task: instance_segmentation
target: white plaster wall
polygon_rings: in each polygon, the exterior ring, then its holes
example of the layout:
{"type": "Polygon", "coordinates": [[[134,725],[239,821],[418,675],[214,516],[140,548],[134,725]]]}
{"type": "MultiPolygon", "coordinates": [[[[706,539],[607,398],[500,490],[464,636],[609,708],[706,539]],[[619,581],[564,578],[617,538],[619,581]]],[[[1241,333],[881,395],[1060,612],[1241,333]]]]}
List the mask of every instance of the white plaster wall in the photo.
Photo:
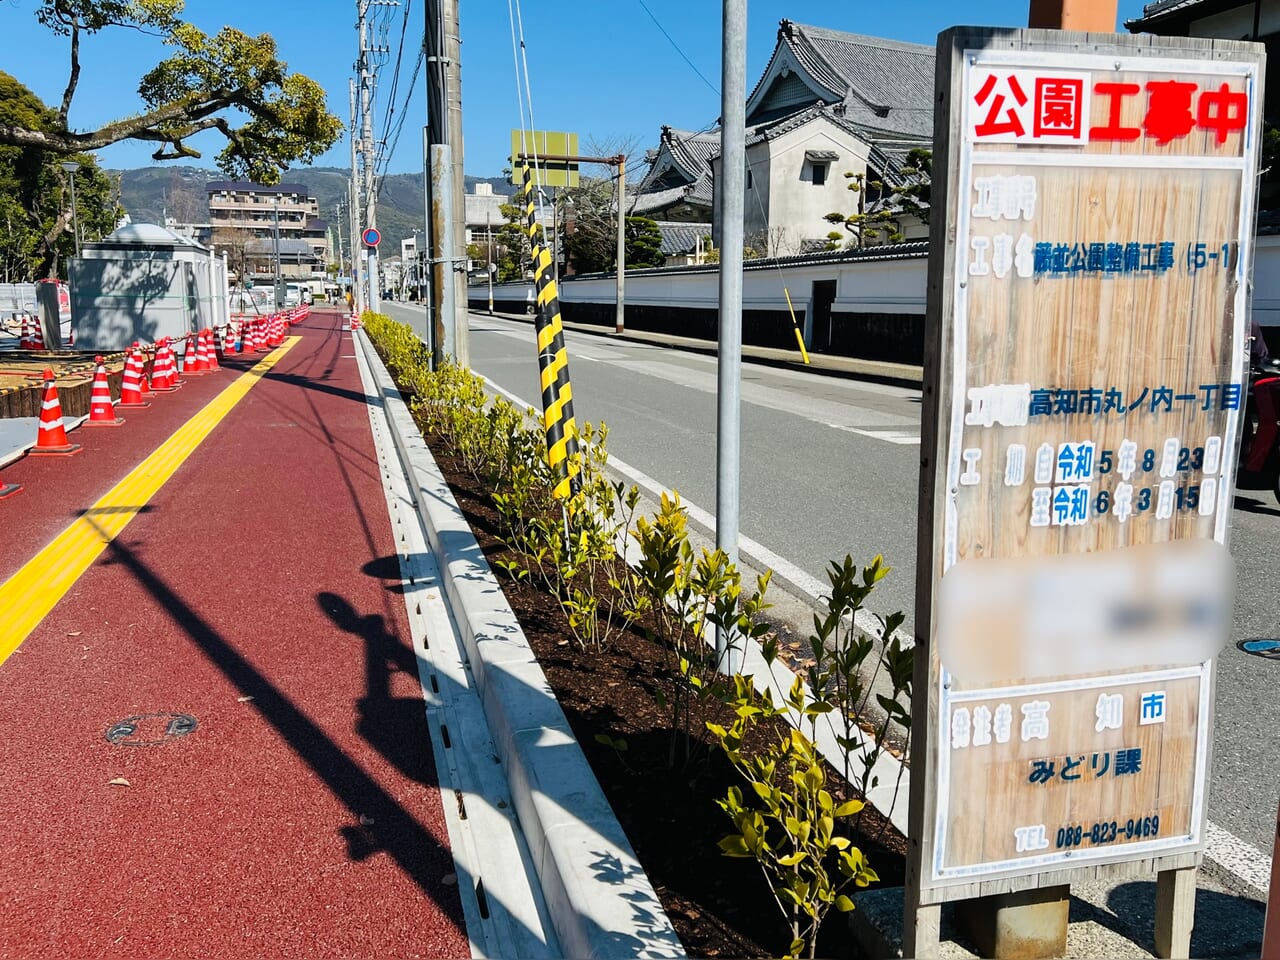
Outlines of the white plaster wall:
{"type": "MultiPolygon", "coordinates": [[[[832,309],[837,312],[921,314],[925,309],[927,259],[918,257],[910,259],[882,259],[745,270],[743,292],[744,309],[785,309],[784,283],[798,312],[805,309],[815,280],[837,280],[837,298],[832,309]]],[[[626,289],[628,303],[713,309],[717,306],[718,274],[713,269],[690,272],[672,270],[628,275],[626,289]]],[[[1280,236],[1263,236],[1256,238],[1253,299],[1253,316],[1264,326],[1280,326],[1280,236]]],[[[558,288],[564,302],[613,303],[615,282],[612,276],[562,279],[558,288]]],[[[494,297],[524,300],[528,284],[496,284],[494,297]]]]}
{"type": "Polygon", "coordinates": [[[829,224],[823,219],[826,214],[837,211],[847,214],[857,210],[858,196],[848,189],[845,172],[865,174],[868,149],[866,145],[822,120],[816,120],[768,142],[770,149],[769,179],[771,227],[784,229],[784,248],[777,253],[782,256],[798,254],[802,240],[823,238],[833,230],[845,231],[842,226],[829,224]],[[813,184],[813,164],[805,160],[805,152],[810,151],[835,151],[840,159],[827,164],[827,181],[819,187],[813,184]]]}

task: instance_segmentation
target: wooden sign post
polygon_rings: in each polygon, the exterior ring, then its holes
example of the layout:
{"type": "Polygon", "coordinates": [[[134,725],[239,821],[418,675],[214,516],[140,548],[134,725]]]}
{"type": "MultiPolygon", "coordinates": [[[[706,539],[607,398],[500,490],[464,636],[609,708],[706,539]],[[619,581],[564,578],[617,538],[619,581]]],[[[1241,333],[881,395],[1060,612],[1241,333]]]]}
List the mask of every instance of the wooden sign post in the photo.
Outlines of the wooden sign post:
{"type": "Polygon", "coordinates": [[[1262,47],[1244,42],[956,27],[939,37],[916,618],[918,636],[905,956],[929,956],[936,950],[941,903],[1006,894],[1035,903],[1035,894],[1087,877],[1159,874],[1157,953],[1187,956],[1196,870],[1202,856],[1212,727],[1213,658],[1226,637],[1233,572],[1227,546],[1236,457],[1247,388],[1249,287],[1262,100],[1262,47]]]}

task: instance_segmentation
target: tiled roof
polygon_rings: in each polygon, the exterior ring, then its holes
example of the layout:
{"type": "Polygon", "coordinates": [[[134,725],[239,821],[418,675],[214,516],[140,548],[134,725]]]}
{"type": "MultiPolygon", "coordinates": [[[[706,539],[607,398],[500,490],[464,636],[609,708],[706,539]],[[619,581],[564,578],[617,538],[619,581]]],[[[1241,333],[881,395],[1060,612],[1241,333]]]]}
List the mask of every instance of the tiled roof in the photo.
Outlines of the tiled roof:
{"type": "Polygon", "coordinates": [[[1141,31],[1148,25],[1152,25],[1175,15],[1185,13],[1204,2],[1204,0],[1155,0],[1144,5],[1142,17],[1133,20],[1125,21],[1125,25],[1132,33],[1141,31]]]}
{"type": "Polygon", "coordinates": [[[710,210],[712,199],[710,159],[719,153],[720,130],[693,132],[663,127],[659,147],[651,152],[654,158],[648,171],[637,187],[631,205],[632,213],[639,214],[663,209],[683,200],[694,205],[704,205],[710,210]],[[658,160],[663,154],[667,155],[686,182],[677,186],[663,187],[658,185],[659,180],[665,179],[665,169],[662,176],[658,175],[658,160]]]}
{"type": "MultiPolygon", "coordinates": [[[[778,32],[778,44],[770,65],[783,47],[787,48],[798,63],[821,85],[843,95],[848,117],[866,128],[883,133],[932,137],[932,125],[935,51],[933,47],[798,24],[783,19],[778,32]]],[[[754,98],[770,71],[766,69],[749,100],[754,98]]]]}
{"type": "Polygon", "coordinates": [[[712,227],[711,223],[692,223],[669,221],[657,221],[657,225],[662,235],[661,252],[668,256],[695,251],[699,238],[712,236],[712,227]]]}
{"type": "Polygon", "coordinates": [[[641,215],[648,212],[664,208],[681,201],[690,190],[689,184],[663,190],[657,190],[644,193],[638,193],[633,199],[630,205],[630,212],[634,215],[641,215]]]}

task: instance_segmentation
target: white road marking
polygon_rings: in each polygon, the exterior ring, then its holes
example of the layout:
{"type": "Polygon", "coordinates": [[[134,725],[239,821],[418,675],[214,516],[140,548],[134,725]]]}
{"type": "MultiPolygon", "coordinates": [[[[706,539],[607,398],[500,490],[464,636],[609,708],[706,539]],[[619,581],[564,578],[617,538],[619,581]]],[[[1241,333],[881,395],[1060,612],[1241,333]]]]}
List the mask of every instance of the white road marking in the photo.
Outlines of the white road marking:
{"type": "MultiPolygon", "coordinates": [[[[1205,856],[1266,899],[1269,892],[1272,858],[1213,822],[1206,820],[1204,833],[1206,844],[1205,856]]],[[[828,591],[828,585],[751,538],[739,534],[739,552],[786,581],[813,600],[819,601],[828,591]]],[[[620,460],[611,454],[607,465],[629,479],[656,500],[664,491],[669,492],[665,484],[620,460]]],[[[682,503],[691,519],[711,532],[715,532],[715,517],[697,505],[682,498],[682,503]]],[[[870,613],[860,610],[854,620],[864,632],[878,635],[880,622],[870,613]]],[[[530,407],[528,403],[485,377],[485,382],[494,390],[522,408],[530,407]]],[[[908,787],[909,772],[903,779],[901,788],[904,794],[908,787]]],[[[898,811],[896,805],[893,814],[897,827],[898,811]]],[[[911,639],[905,636],[901,638],[905,645],[911,639]]]]}
{"type": "Polygon", "coordinates": [[[829,422],[824,424],[831,428],[880,440],[901,445],[918,445],[922,442],[919,436],[907,432],[886,430],[870,430],[829,422]]]}

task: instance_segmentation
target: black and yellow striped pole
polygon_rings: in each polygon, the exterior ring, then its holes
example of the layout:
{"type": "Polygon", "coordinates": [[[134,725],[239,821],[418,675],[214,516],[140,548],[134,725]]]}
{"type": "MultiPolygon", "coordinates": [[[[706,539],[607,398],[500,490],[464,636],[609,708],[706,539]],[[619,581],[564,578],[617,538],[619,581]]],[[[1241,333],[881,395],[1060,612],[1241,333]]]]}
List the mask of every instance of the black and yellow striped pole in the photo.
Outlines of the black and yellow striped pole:
{"type": "Polygon", "coordinates": [[[553,492],[558,499],[565,500],[578,488],[576,455],[578,447],[566,348],[564,342],[557,287],[552,271],[551,254],[541,242],[535,216],[533,184],[529,164],[524,164],[523,191],[527,231],[531,247],[537,305],[535,323],[541,383],[543,418],[549,463],[558,480],[553,492]]]}

